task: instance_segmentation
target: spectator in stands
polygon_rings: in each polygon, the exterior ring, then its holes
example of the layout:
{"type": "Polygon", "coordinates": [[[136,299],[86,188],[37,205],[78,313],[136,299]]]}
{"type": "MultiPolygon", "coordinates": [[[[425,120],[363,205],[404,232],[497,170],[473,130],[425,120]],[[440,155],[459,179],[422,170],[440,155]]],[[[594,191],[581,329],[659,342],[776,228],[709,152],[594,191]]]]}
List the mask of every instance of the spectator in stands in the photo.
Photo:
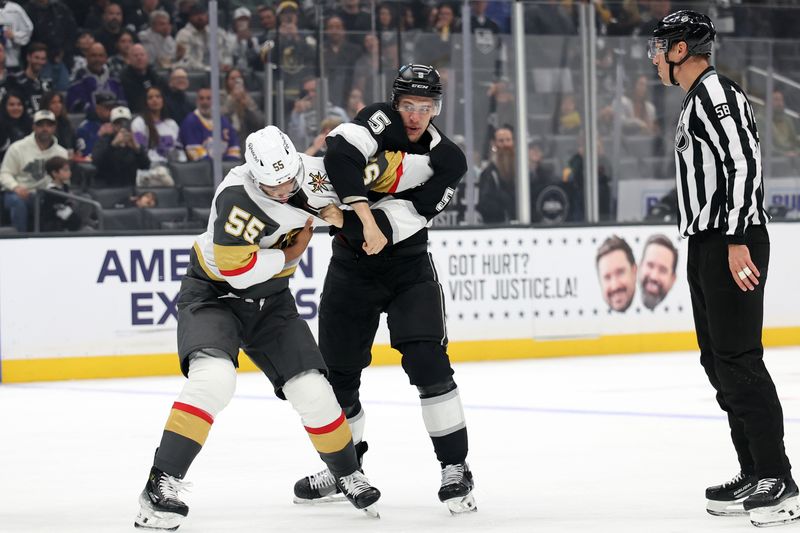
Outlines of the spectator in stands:
{"type": "MultiPolygon", "coordinates": [[[[188,159],[192,161],[209,158],[212,139],[212,115],[211,111],[212,101],[211,89],[204,87],[197,92],[197,108],[184,119],[180,126],[180,140],[185,148],[188,159]]],[[[221,119],[222,152],[224,160],[237,161],[241,160],[241,151],[236,130],[232,126],[228,119],[222,114],[221,119]]]]}
{"type": "MultiPolygon", "coordinates": [[[[378,39],[374,33],[369,33],[364,36],[363,47],[363,51],[356,61],[353,71],[347,77],[353,80],[352,86],[357,89],[371,101],[380,101],[382,96],[379,90],[380,84],[380,80],[378,75],[380,66],[380,46],[378,39]],[[374,98],[377,94],[378,99],[374,98]]],[[[393,69],[385,69],[384,72],[392,72],[393,69]]],[[[346,107],[349,102],[345,102],[346,107]]]]}
{"type": "Polygon", "coordinates": [[[160,6],[160,0],[139,0],[138,6],[130,4],[133,2],[128,2],[128,6],[125,10],[124,19],[128,27],[137,32],[143,31],[152,26],[152,14],[159,10],[165,9],[160,6]]]}
{"type": "Polygon", "coordinates": [[[109,57],[107,63],[111,76],[119,80],[123,71],[129,63],[130,59],[130,52],[136,41],[136,37],[134,33],[124,28],[120,33],[120,35],[115,44],[114,53],[111,57],[109,57]]]}
{"type": "Polygon", "coordinates": [[[344,122],[340,117],[330,117],[323,120],[320,125],[320,131],[310,146],[305,151],[306,154],[311,156],[318,157],[324,156],[327,150],[326,138],[331,131],[344,122]]]}
{"type": "Polygon", "coordinates": [[[574,35],[578,33],[579,18],[578,13],[578,3],[571,0],[557,0],[553,2],[537,4],[528,7],[525,11],[525,33],[539,35],[574,35]]]}
{"type": "Polygon", "coordinates": [[[94,185],[101,187],[135,187],[138,169],[149,169],[150,163],[146,148],[137,143],[131,131],[131,114],[129,108],[122,106],[117,106],[111,112],[111,121],[113,132],[100,137],[94,147],[92,154],[93,163],[97,169],[94,185]]]}
{"type": "Polygon", "coordinates": [[[358,88],[353,88],[350,92],[348,99],[347,106],[345,110],[349,120],[352,120],[366,105],[363,96],[363,92],[358,88]]]}
{"type": "Polygon", "coordinates": [[[624,95],[621,99],[621,117],[624,134],[656,135],[658,133],[656,121],[656,114],[655,107],[648,97],[649,87],[649,77],[645,75],[641,75],[636,78],[631,97],[624,95]]]}
{"type": "Polygon", "coordinates": [[[105,49],[101,43],[95,43],[90,47],[87,59],[87,68],[78,71],[67,93],[67,107],[70,112],[82,112],[89,113],[96,106],[95,97],[98,92],[111,93],[117,102],[126,102],[122,86],[118,79],[112,76],[107,65],[107,57],[105,49]]]}
{"type": "Polygon", "coordinates": [[[421,35],[422,31],[418,24],[414,9],[410,6],[404,6],[400,6],[402,16],[400,20],[402,31],[402,52],[399,64],[402,64],[414,61],[417,53],[415,46],[421,35]]]}
{"type": "Polygon", "coordinates": [[[259,43],[262,44],[267,41],[274,41],[277,33],[277,16],[274,8],[269,5],[262,5],[257,8],[257,12],[259,20],[259,25],[261,32],[258,37],[259,43]]]}
{"type": "Polygon", "coordinates": [[[642,21],[638,28],[638,35],[652,35],[653,31],[661,20],[673,11],[670,0],[650,0],[641,6],[646,6],[646,10],[642,14],[643,23],[642,21]]]}
{"type": "Polygon", "coordinates": [[[79,26],[88,29],[94,33],[102,27],[104,11],[110,0],[90,0],[86,2],[90,6],[80,12],[75,11],[74,3],[67,0],[74,14],[79,26]]]}
{"type": "Polygon", "coordinates": [[[17,70],[21,68],[21,50],[30,40],[33,30],[33,24],[27,14],[18,3],[10,1],[0,2],[0,28],[2,33],[0,40],[5,46],[5,67],[12,71],[17,70]]]}
{"type": "MultiPolygon", "coordinates": [[[[512,124],[516,117],[516,101],[513,86],[508,78],[503,77],[489,85],[487,92],[487,96],[489,100],[489,114],[487,118],[487,135],[483,140],[480,153],[482,159],[488,158],[495,129],[503,124],[512,124]]],[[[535,131],[534,134],[541,134],[546,132],[535,131]]]]}
{"type": "MultiPolygon", "coordinates": [[[[562,182],[568,192],[570,205],[570,211],[567,221],[585,222],[584,197],[584,169],[585,137],[580,129],[577,136],[578,140],[578,150],[569,160],[567,165],[562,172],[562,182]]],[[[599,214],[601,220],[611,220],[616,210],[611,204],[612,165],[605,154],[605,145],[601,138],[597,138],[598,162],[598,180],[599,214]]]]}
{"type": "Polygon", "coordinates": [[[150,161],[150,169],[146,172],[140,172],[137,181],[137,185],[144,186],[171,186],[175,184],[170,176],[167,167],[169,161],[185,161],[186,157],[179,140],[179,126],[174,120],[166,115],[162,90],[157,86],[150,86],[146,92],[146,108],[142,114],[134,118],[131,127],[134,139],[138,144],[147,148],[148,157],[150,161]]]}
{"type": "Polygon", "coordinates": [[[33,118],[33,133],[12,144],[7,151],[0,167],[0,187],[5,193],[3,199],[4,205],[10,212],[12,225],[20,232],[28,232],[29,224],[28,216],[33,207],[34,196],[30,192],[46,187],[48,179],[45,169],[45,161],[54,156],[68,157],[67,151],[55,142],[54,136],[55,128],[55,117],[50,110],[41,110],[36,112],[33,118]]]}
{"type": "Polygon", "coordinates": [[[554,133],[559,134],[575,134],[580,130],[582,123],[582,119],[577,107],[576,96],[572,93],[565,93],[560,95],[560,102],[557,112],[555,116],[554,133]]]}
{"type": "MultiPolygon", "coordinates": [[[[189,24],[179,30],[176,36],[176,62],[185,68],[197,70],[206,70],[210,68],[208,41],[208,14],[206,8],[196,3],[189,11],[189,24]]],[[[230,45],[231,39],[228,33],[221,29],[217,36],[220,67],[223,71],[229,70],[233,64],[232,54],[230,45]]]]}
{"type": "MultiPolygon", "coordinates": [[[[503,66],[504,54],[501,49],[503,47],[503,43],[500,38],[501,31],[499,25],[493,20],[485,15],[489,3],[485,1],[472,1],[470,22],[474,45],[473,46],[474,53],[478,55],[477,62],[486,64],[494,58],[494,76],[499,77],[503,72],[503,66]]],[[[457,28],[458,33],[462,33],[462,24],[460,23],[457,28]]]]}
{"type": "MultiPolygon", "coordinates": [[[[277,44],[276,48],[271,49],[269,53],[272,62],[280,65],[285,87],[285,104],[287,104],[287,112],[291,110],[291,104],[300,97],[301,87],[304,80],[313,75],[313,70],[316,60],[316,51],[300,33],[296,21],[297,17],[295,8],[286,8],[280,12],[279,18],[281,22],[279,26],[277,44]]],[[[281,5],[295,2],[285,0],[281,5]]]]}
{"type": "Polygon", "coordinates": [[[22,97],[27,113],[31,116],[40,109],[42,95],[51,88],[49,81],[41,78],[41,72],[47,61],[47,48],[43,43],[35,42],[29,45],[26,57],[27,63],[25,70],[20,71],[9,77],[6,83],[7,91],[14,91],[22,97]]]}
{"type": "Polygon", "coordinates": [[[798,157],[800,154],[800,136],[798,136],[797,126],[794,119],[786,113],[784,96],[782,91],[776,89],[773,93],[772,139],[773,143],[773,152],[777,155],[792,157],[798,157]]]}
{"type": "Polygon", "coordinates": [[[253,35],[250,27],[251,21],[251,14],[250,10],[244,7],[239,7],[234,12],[233,29],[233,33],[232,37],[234,42],[233,51],[233,66],[247,72],[251,70],[261,69],[263,66],[259,58],[260,46],[258,39],[253,35]]]}
{"type": "MultiPolygon", "coordinates": [[[[82,220],[74,201],[52,194],[44,194],[41,206],[41,230],[46,232],[69,231],[78,231],[82,225],[82,220]]],[[[45,170],[50,179],[47,189],[70,194],[71,169],[69,160],[59,156],[53,156],[45,162],[45,170]]]]}
{"type": "Polygon", "coordinates": [[[123,29],[123,13],[121,5],[115,2],[109,2],[104,7],[101,26],[94,34],[95,40],[103,45],[106,50],[115,50],[117,41],[120,37],[123,29]]]}
{"type": "Polygon", "coordinates": [[[172,28],[170,22],[170,17],[167,12],[159,9],[151,12],[149,17],[150,23],[149,27],[139,32],[138,36],[141,43],[147,51],[153,65],[158,68],[171,68],[176,51],[176,44],[174,39],[171,34],[172,28]]]}
{"type": "Polygon", "coordinates": [[[541,139],[535,138],[528,144],[529,189],[530,199],[530,212],[532,222],[559,223],[566,220],[568,213],[568,196],[566,190],[561,184],[552,165],[544,161],[544,154],[545,146],[541,139]],[[544,201],[539,197],[548,188],[544,201]],[[552,186],[558,187],[559,191],[554,191],[552,186]]]}
{"type": "Polygon", "coordinates": [[[243,149],[245,140],[249,134],[265,126],[265,118],[255,102],[246,89],[242,72],[236,67],[227,73],[225,79],[225,87],[226,95],[223,100],[222,113],[230,118],[232,126],[238,134],[243,149]]]}
{"type": "MultiPolygon", "coordinates": [[[[309,146],[318,133],[319,125],[321,121],[316,109],[317,89],[317,81],[314,77],[303,81],[301,97],[295,101],[293,109],[290,115],[288,131],[289,136],[297,146],[309,146]]],[[[345,121],[349,120],[344,110],[329,103],[325,107],[324,118],[331,117],[338,117],[345,121]]]]}
{"type": "Polygon", "coordinates": [[[134,195],[125,197],[114,203],[114,208],[126,208],[133,207],[143,209],[157,207],[158,203],[158,198],[156,193],[152,191],[147,191],[134,195]]]}
{"type": "Polygon", "coordinates": [[[504,125],[495,130],[492,144],[493,156],[489,164],[482,172],[479,179],[479,200],[476,208],[481,215],[485,223],[502,223],[511,221],[516,218],[516,186],[515,151],[514,136],[511,127],[504,125]]]}
{"type": "Polygon", "coordinates": [[[613,14],[613,18],[606,27],[607,35],[620,36],[632,35],[637,27],[641,24],[642,20],[639,8],[639,4],[638,0],[623,0],[621,3],[613,2],[609,6],[613,14]]]}
{"type": "Polygon", "coordinates": [[[42,101],[42,109],[46,109],[52,111],[56,120],[56,127],[55,136],[58,144],[67,149],[69,158],[72,158],[75,150],[76,142],[76,134],[68,116],[61,92],[51,91],[44,94],[42,101]]]}
{"type": "Polygon", "coordinates": [[[26,113],[23,100],[20,95],[13,92],[5,93],[5,95],[0,102],[0,161],[2,159],[11,144],[29,135],[32,130],[32,117],[26,113]]]}
{"type": "Polygon", "coordinates": [[[76,133],[76,159],[81,160],[88,160],[91,156],[95,143],[99,137],[113,133],[113,128],[110,122],[110,118],[111,110],[117,105],[116,96],[111,93],[102,91],[95,94],[95,99],[96,103],[95,108],[87,111],[87,118],[80,123],[76,133]]]}
{"type": "Polygon", "coordinates": [[[47,55],[47,61],[40,74],[40,78],[48,83],[50,89],[55,91],[64,92],[68,89],[70,82],[70,74],[69,70],[63,61],[63,49],[54,50],[48,50],[47,55]]]}
{"type": "Polygon", "coordinates": [[[162,79],[156,72],[154,68],[150,63],[147,51],[143,45],[139,44],[135,44],[131,48],[129,56],[129,65],[122,71],[121,80],[123,90],[127,100],[129,109],[135,114],[139,114],[143,112],[145,108],[146,93],[149,88],[156,86],[161,87],[164,83],[162,79]]]}
{"type": "Polygon", "coordinates": [[[430,32],[424,33],[419,36],[416,44],[417,48],[425,50],[431,65],[437,68],[446,68],[450,66],[451,60],[452,40],[454,31],[459,24],[452,6],[446,3],[440,3],[435,10],[434,20],[430,32]]]}
{"type": "Polygon", "coordinates": [[[189,22],[190,13],[193,6],[198,3],[198,0],[178,0],[176,9],[174,12],[174,26],[176,31],[186,26],[189,22]]]}
{"type": "MultiPolygon", "coordinates": [[[[328,93],[330,101],[336,106],[344,107],[353,82],[355,59],[359,57],[363,50],[362,45],[365,34],[361,33],[357,35],[359,45],[354,44],[351,38],[348,42],[344,24],[341,17],[334,15],[326,19],[323,51],[325,72],[328,82],[328,93]]],[[[378,47],[377,39],[373,34],[369,34],[375,43],[375,52],[378,47]]],[[[372,71],[374,76],[377,72],[377,68],[372,71]]]]}
{"type": "Polygon", "coordinates": [[[379,40],[382,59],[386,64],[393,66],[397,64],[403,64],[398,61],[397,36],[399,22],[395,16],[395,9],[392,3],[386,2],[379,4],[377,9],[376,26],[377,36],[379,40]]]}
{"type": "Polygon", "coordinates": [[[360,0],[341,0],[339,9],[336,13],[338,17],[342,20],[348,38],[353,45],[360,46],[363,41],[363,35],[372,30],[372,20],[369,13],[361,9],[360,0]]]}
{"type": "Polygon", "coordinates": [[[87,31],[81,31],[77,37],[75,45],[75,54],[72,59],[71,71],[70,78],[74,80],[78,71],[87,67],[87,59],[90,47],[96,42],[91,32],[87,31]]]}
{"type": "Polygon", "coordinates": [[[9,73],[5,63],[5,46],[0,40],[0,98],[4,97],[5,91],[5,86],[9,73]]]}
{"type": "Polygon", "coordinates": [[[48,49],[64,49],[64,60],[66,64],[72,64],[73,49],[77,33],[77,25],[71,10],[59,0],[30,0],[25,7],[27,13],[33,24],[33,34],[31,38],[32,42],[43,42],[48,49]]]}
{"type": "Polygon", "coordinates": [[[189,81],[187,72],[182,68],[174,68],[169,75],[168,86],[164,94],[165,103],[168,115],[179,124],[194,110],[194,104],[187,98],[186,91],[189,86],[189,81]]]}

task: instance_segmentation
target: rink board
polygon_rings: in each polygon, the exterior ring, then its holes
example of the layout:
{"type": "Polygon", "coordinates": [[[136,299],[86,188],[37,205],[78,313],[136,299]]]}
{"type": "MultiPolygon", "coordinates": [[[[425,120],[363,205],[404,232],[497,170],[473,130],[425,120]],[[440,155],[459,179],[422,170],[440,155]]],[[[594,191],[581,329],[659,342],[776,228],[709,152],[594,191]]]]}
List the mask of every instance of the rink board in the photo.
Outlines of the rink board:
{"type": "MultiPolygon", "coordinates": [[[[517,228],[431,231],[430,250],[441,282],[448,316],[449,354],[454,361],[466,361],[689,350],[696,349],[688,287],[685,280],[686,241],[678,239],[673,225],[569,228],[517,228]],[[603,299],[594,260],[599,246],[612,234],[627,240],[638,263],[648,237],[664,233],[678,247],[677,279],[665,298],[651,310],[644,306],[638,285],[630,307],[623,312],[611,311],[603,299]]],[[[0,239],[0,381],[7,382],[177,374],[175,301],[194,237],[183,235],[161,236],[0,239]]],[[[800,255],[795,244],[798,224],[771,224],[772,251],[765,316],[765,346],[800,345],[800,318],[796,300],[800,290],[800,255]]],[[[319,297],[330,255],[330,238],[321,232],[315,236],[291,282],[299,312],[316,334],[319,297]]],[[[400,354],[389,347],[389,334],[382,320],[373,352],[375,364],[398,364],[400,354]]],[[[254,370],[252,363],[242,357],[242,370],[254,370]]]]}

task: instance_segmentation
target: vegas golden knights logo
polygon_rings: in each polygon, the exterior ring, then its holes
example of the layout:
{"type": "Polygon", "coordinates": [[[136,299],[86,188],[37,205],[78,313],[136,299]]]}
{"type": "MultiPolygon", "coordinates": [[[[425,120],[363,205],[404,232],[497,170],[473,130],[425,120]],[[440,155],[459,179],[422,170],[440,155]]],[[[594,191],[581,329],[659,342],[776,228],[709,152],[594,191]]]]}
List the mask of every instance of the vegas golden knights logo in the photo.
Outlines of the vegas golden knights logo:
{"type": "Polygon", "coordinates": [[[326,192],[331,190],[331,182],[327,179],[327,175],[321,172],[313,173],[313,172],[309,174],[310,179],[309,184],[311,187],[313,193],[326,192]]]}

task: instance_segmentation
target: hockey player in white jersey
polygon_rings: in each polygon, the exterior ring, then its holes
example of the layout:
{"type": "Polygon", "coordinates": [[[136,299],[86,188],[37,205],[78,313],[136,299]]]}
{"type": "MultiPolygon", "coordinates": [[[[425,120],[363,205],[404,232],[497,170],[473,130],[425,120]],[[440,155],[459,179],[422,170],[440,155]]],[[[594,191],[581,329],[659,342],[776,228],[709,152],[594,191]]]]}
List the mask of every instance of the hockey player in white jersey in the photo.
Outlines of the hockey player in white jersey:
{"type": "Polygon", "coordinates": [[[249,135],[246,144],[246,164],[233,169],[216,190],[206,231],[196,239],[178,298],[178,352],[182,371],[188,379],[172,407],[145,486],[139,498],[140,510],[135,520],[135,527],[174,531],[188,514],[188,506],[179,498],[186,485],[183,478],[205,442],[216,416],[226,407],[234,394],[240,348],[267,375],[278,397],[288,400],[298,413],[312,443],[336,479],[336,484],[354,506],[377,517],[374,505],[381,495],[360,471],[349,424],[325,376],[327,368],[308,325],[299,317],[288,282],[312,236],[311,223],[326,224],[289,202],[299,194],[306,167],[288,137],[272,125],[249,135]]]}

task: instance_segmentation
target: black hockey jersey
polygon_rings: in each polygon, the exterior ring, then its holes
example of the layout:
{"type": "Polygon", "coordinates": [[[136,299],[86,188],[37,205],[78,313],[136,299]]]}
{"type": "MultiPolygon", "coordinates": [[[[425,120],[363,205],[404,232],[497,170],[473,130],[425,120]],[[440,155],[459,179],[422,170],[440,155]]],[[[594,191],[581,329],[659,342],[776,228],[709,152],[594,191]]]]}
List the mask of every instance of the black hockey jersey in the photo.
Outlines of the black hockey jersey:
{"type": "MultiPolygon", "coordinates": [[[[332,131],[327,139],[328,150],[324,159],[329,178],[343,203],[350,204],[368,199],[374,201],[372,208],[377,223],[389,241],[388,252],[394,247],[412,246],[427,243],[427,227],[432,219],[446,207],[455,193],[456,188],[467,169],[466,158],[462,151],[432,123],[417,143],[413,143],[408,139],[400,114],[387,103],[378,103],[363,108],[351,123],[343,124],[332,131]],[[368,192],[364,170],[367,163],[376,153],[383,150],[397,150],[414,154],[429,154],[433,175],[426,183],[410,190],[394,193],[368,192]]],[[[360,251],[363,240],[363,230],[358,218],[353,211],[346,211],[342,232],[353,248],[360,251]]]]}

